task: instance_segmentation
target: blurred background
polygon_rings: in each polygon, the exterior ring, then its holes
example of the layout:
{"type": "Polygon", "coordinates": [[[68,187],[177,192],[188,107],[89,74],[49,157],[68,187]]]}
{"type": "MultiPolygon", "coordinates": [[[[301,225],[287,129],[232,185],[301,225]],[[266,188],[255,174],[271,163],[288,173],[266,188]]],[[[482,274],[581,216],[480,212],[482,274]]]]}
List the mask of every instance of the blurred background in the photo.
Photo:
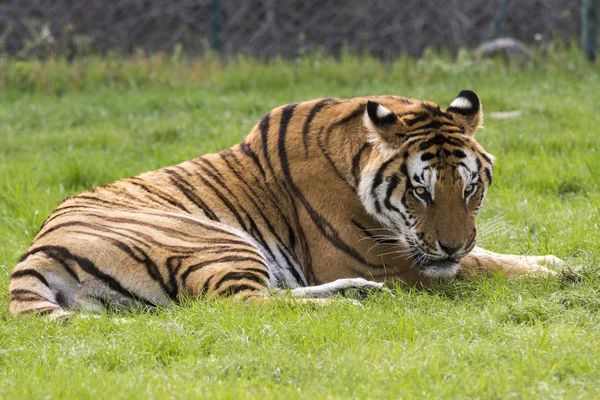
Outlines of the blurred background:
{"type": "Polygon", "coordinates": [[[495,38],[511,37],[527,45],[550,46],[556,43],[576,43],[587,50],[588,58],[594,59],[595,51],[597,14],[595,0],[425,0],[386,1],[382,0],[348,0],[343,2],[328,0],[281,1],[271,0],[163,0],[7,0],[0,2],[0,53],[23,58],[55,56],[72,57],[110,52],[127,55],[138,50],[168,52],[179,51],[192,57],[211,51],[227,56],[242,54],[265,58],[277,56],[295,57],[314,50],[336,55],[345,50],[355,53],[365,53],[385,59],[408,55],[418,57],[428,48],[453,54],[460,48],[476,48],[495,38]]]}

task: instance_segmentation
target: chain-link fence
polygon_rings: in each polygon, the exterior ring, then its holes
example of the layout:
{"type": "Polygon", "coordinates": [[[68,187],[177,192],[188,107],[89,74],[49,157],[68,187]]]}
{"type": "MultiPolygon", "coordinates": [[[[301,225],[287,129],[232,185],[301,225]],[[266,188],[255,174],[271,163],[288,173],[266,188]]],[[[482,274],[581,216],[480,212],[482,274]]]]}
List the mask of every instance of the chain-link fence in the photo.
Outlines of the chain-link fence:
{"type": "Polygon", "coordinates": [[[390,57],[406,54],[418,56],[428,47],[453,51],[461,47],[473,47],[494,36],[510,36],[528,43],[537,40],[570,39],[579,36],[581,2],[573,0],[411,0],[396,1],[374,0],[151,0],[5,0],[0,3],[0,44],[7,53],[24,57],[58,53],[72,55],[113,50],[127,54],[138,48],[171,52],[179,43],[187,54],[200,54],[211,47],[227,55],[241,53],[264,57],[279,55],[290,57],[317,48],[336,55],[345,45],[350,51],[365,51],[377,56],[390,57]]]}

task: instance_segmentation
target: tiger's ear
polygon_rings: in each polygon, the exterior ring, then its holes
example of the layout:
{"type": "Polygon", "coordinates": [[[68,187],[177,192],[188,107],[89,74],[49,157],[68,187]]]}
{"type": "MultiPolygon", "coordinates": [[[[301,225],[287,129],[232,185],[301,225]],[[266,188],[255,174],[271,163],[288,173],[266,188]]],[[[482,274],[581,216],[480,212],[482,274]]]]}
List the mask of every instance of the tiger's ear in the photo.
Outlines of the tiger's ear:
{"type": "Polygon", "coordinates": [[[478,96],[472,90],[462,90],[449,106],[446,111],[452,114],[459,124],[463,126],[467,136],[473,136],[477,129],[483,125],[483,113],[481,103],[478,96]]]}
{"type": "Polygon", "coordinates": [[[368,101],[363,118],[363,122],[369,133],[369,142],[379,144],[380,151],[393,151],[400,147],[405,138],[403,134],[406,124],[395,114],[383,105],[373,101],[368,101]]]}

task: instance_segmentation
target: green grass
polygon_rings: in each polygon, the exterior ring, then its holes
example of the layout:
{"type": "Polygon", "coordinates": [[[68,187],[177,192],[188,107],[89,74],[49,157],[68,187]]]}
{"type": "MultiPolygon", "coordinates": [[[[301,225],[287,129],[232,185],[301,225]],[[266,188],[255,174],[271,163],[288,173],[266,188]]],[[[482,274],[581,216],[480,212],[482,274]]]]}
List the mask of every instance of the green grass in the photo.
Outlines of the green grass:
{"type": "Polygon", "coordinates": [[[266,64],[242,57],[225,65],[213,58],[191,63],[164,56],[78,60],[70,65],[59,60],[20,62],[0,58],[0,330],[0,398],[428,398],[598,398],[600,388],[600,67],[586,64],[577,52],[565,52],[538,58],[531,67],[507,70],[500,64],[472,61],[463,53],[455,63],[429,54],[423,62],[403,59],[388,63],[345,55],[338,61],[317,55],[292,62],[277,60],[266,64]],[[451,282],[425,290],[398,287],[394,297],[374,294],[360,307],[341,301],[328,308],[278,302],[268,305],[236,304],[227,301],[189,302],[151,314],[124,315],[123,324],[108,315],[95,319],[76,318],[66,326],[33,318],[14,320],[8,314],[8,277],[14,264],[48,214],[66,196],[103,183],[219,150],[240,141],[263,113],[280,104],[325,96],[348,97],[370,94],[396,94],[436,101],[445,107],[462,88],[473,88],[481,97],[486,112],[521,110],[521,116],[513,119],[487,119],[477,138],[497,159],[495,179],[478,222],[484,231],[480,243],[493,251],[522,254],[555,254],[582,270],[548,279],[507,280],[500,276],[463,282],[451,282]]]}

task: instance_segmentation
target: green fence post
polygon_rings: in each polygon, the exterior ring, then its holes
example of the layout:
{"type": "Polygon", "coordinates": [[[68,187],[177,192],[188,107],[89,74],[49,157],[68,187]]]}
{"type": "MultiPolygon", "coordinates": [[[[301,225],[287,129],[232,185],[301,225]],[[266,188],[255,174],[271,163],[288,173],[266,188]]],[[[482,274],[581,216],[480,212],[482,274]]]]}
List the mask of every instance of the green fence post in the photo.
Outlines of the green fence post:
{"type": "Polygon", "coordinates": [[[495,17],[490,30],[490,39],[495,39],[499,33],[501,25],[506,16],[507,13],[513,0],[504,0],[500,13],[495,17]]]}
{"type": "Polygon", "coordinates": [[[219,40],[220,30],[220,0],[212,0],[211,13],[211,48],[216,51],[220,51],[220,44],[219,40]]]}
{"type": "Polygon", "coordinates": [[[582,44],[586,57],[590,61],[595,61],[596,57],[596,38],[597,32],[596,27],[598,19],[596,4],[596,0],[582,0],[582,44]]]}

